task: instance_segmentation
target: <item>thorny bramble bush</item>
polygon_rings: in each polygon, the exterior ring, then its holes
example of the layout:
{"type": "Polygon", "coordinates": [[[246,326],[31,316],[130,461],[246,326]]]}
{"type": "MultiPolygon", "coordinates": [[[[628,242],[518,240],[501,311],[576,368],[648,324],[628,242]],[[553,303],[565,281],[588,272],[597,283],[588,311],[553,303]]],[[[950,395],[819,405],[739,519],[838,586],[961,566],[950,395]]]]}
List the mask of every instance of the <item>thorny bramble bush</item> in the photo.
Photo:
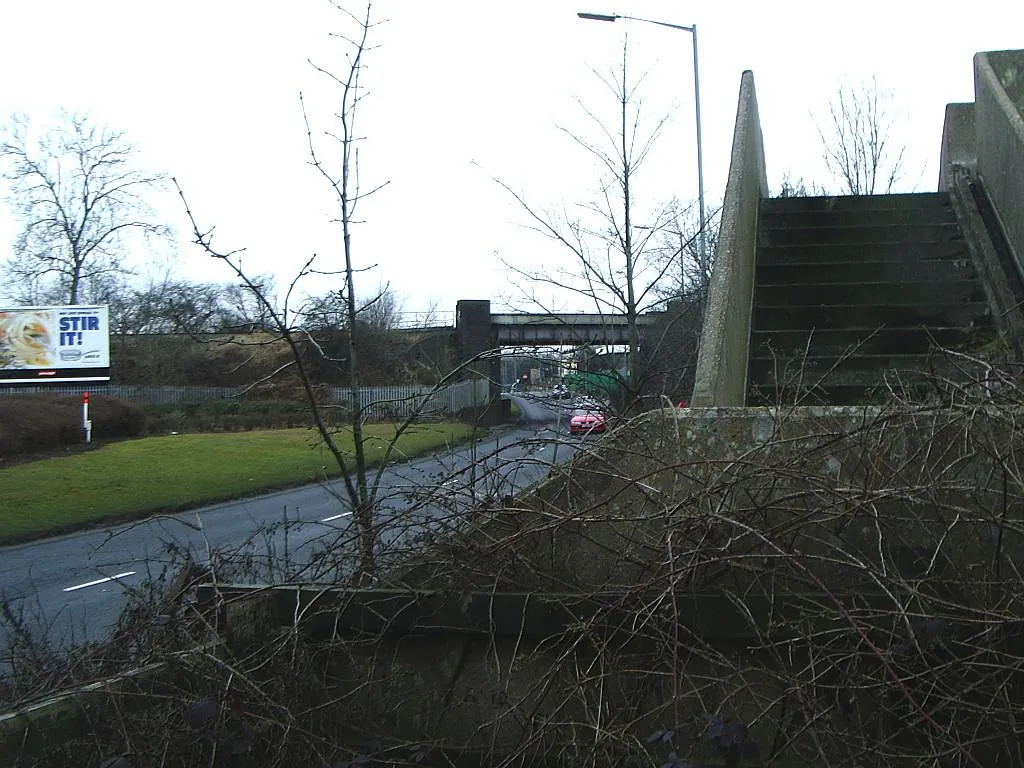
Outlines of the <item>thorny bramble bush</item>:
{"type": "MultiPolygon", "coordinates": [[[[186,596],[133,625],[136,641],[118,662],[164,662],[165,672],[131,679],[99,697],[87,740],[66,743],[43,757],[25,754],[18,765],[58,765],[71,754],[138,765],[446,765],[457,757],[483,765],[551,763],[661,765],[998,766],[1024,763],[1016,708],[1024,691],[1024,644],[1020,440],[1021,391],[1008,379],[995,397],[975,387],[935,381],[936,404],[834,409],[787,407],[738,411],[729,419],[708,412],[665,409],[623,423],[604,439],[582,441],[578,457],[525,496],[505,499],[499,482],[460,502],[444,495],[445,477],[412,504],[423,516],[396,511],[381,543],[381,570],[368,590],[314,588],[282,593],[232,591],[229,582],[270,575],[278,582],[345,582],[345,532],[299,556],[305,543],[280,545],[302,531],[287,520],[247,552],[208,552],[201,578],[219,586],[206,606],[186,596]],[[151,631],[154,614],[172,622],[173,633],[151,631]]],[[[500,477],[481,457],[479,475],[500,477]]]]}

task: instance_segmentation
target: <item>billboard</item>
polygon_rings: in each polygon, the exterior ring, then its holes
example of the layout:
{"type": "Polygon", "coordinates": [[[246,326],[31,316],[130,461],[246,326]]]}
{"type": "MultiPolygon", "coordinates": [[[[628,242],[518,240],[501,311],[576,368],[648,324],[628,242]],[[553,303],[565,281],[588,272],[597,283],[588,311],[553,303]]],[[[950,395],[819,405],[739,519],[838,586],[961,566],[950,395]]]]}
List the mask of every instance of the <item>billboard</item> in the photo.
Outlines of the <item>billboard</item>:
{"type": "Polygon", "coordinates": [[[0,384],[13,383],[75,382],[108,381],[110,377],[108,308],[104,306],[52,306],[35,307],[0,308],[0,384]]]}

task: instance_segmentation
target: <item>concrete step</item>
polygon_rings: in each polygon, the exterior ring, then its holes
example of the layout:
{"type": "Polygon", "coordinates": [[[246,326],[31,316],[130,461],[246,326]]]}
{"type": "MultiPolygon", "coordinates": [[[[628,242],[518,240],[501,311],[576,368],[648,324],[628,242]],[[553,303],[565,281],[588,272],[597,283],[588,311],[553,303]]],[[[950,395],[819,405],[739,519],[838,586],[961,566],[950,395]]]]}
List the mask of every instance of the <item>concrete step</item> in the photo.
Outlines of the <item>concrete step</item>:
{"type": "Polygon", "coordinates": [[[972,330],[957,327],[909,328],[896,328],[884,327],[875,329],[857,328],[798,330],[756,330],[752,332],[750,350],[752,356],[769,357],[772,353],[785,355],[800,354],[807,350],[816,355],[841,356],[846,353],[884,355],[903,354],[925,354],[937,347],[952,349],[977,348],[995,339],[995,330],[981,328],[972,330]]]}
{"type": "Polygon", "coordinates": [[[952,205],[940,208],[906,208],[820,211],[808,210],[792,210],[774,211],[762,208],[759,215],[759,225],[763,227],[785,229],[806,227],[839,226],[885,225],[956,224],[957,220],[952,205]]]}
{"type": "Polygon", "coordinates": [[[855,225],[851,226],[825,226],[786,228],[761,227],[759,234],[759,244],[765,246],[870,244],[879,243],[933,243],[962,239],[962,233],[957,223],[936,223],[855,225]]]}
{"type": "Polygon", "coordinates": [[[754,298],[755,306],[843,306],[858,305],[883,306],[899,303],[944,305],[954,303],[977,303],[986,301],[984,289],[976,279],[955,281],[913,281],[907,282],[813,283],[756,285],[754,298]]]}
{"type": "Polygon", "coordinates": [[[751,385],[761,389],[776,389],[780,387],[809,386],[819,382],[823,385],[854,387],[875,387],[887,381],[902,381],[910,383],[940,379],[959,381],[981,381],[985,373],[982,367],[961,359],[950,357],[939,352],[934,354],[910,355],[852,355],[844,358],[832,356],[799,356],[751,357],[749,376],[751,385]]]}
{"type": "Polygon", "coordinates": [[[962,258],[935,260],[918,262],[902,261],[866,261],[792,264],[758,264],[755,279],[757,285],[778,285],[794,283],[825,283],[895,282],[902,283],[913,281],[957,281],[975,279],[976,275],[972,262],[966,255],[962,258]]]}
{"type": "Polygon", "coordinates": [[[752,326],[754,330],[791,330],[868,328],[885,327],[959,327],[964,329],[987,328],[991,325],[988,306],[986,302],[912,304],[899,302],[877,305],[860,304],[844,306],[803,305],[795,306],[789,303],[772,307],[755,301],[752,326]]]}
{"type": "Polygon", "coordinates": [[[869,195],[851,196],[847,195],[804,197],[782,197],[768,198],[761,201],[761,210],[769,213],[799,211],[826,212],[844,211],[887,210],[906,208],[926,209],[936,211],[940,211],[950,206],[950,195],[944,191],[934,193],[916,193],[885,195],[869,195]]]}
{"type": "Polygon", "coordinates": [[[758,246],[758,264],[790,264],[877,261],[921,262],[939,260],[967,258],[969,253],[963,240],[948,240],[939,242],[924,243],[886,242],[829,245],[813,244],[778,246],[758,246]]]}
{"type": "Polygon", "coordinates": [[[947,193],[771,199],[761,202],[748,383],[750,402],[791,401],[812,389],[808,402],[856,403],[885,390],[887,380],[925,389],[938,376],[958,380],[979,376],[980,372],[963,372],[964,363],[941,349],[975,349],[996,338],[986,297],[947,193]]]}
{"type": "MultiPolygon", "coordinates": [[[[803,388],[777,388],[773,386],[751,386],[747,394],[747,406],[802,405],[890,405],[893,399],[884,380],[880,379],[874,386],[848,385],[825,382],[807,382],[803,388]]],[[[912,383],[901,381],[900,386],[894,387],[900,397],[909,402],[925,402],[930,395],[934,397],[936,389],[934,383],[926,381],[912,383]]]]}

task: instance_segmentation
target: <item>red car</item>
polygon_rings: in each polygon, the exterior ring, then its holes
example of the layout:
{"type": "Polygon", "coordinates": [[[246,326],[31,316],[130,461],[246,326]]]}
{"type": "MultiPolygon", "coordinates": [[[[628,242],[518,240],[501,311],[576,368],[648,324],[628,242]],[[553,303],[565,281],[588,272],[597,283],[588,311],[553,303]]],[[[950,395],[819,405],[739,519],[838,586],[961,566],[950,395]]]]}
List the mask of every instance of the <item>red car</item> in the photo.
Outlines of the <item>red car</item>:
{"type": "Polygon", "coordinates": [[[581,435],[593,433],[602,433],[606,431],[607,427],[607,420],[605,414],[599,410],[585,409],[578,409],[574,411],[570,421],[570,434],[575,435],[581,435]]]}

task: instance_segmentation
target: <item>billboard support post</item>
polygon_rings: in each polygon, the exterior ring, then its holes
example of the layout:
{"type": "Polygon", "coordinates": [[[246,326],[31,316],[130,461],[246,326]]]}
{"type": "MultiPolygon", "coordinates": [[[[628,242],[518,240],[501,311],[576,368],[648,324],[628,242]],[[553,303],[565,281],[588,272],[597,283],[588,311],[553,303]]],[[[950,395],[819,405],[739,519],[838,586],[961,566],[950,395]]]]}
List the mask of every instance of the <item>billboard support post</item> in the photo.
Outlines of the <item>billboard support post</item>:
{"type": "Polygon", "coordinates": [[[82,404],[82,424],[84,433],[84,437],[86,444],[91,444],[91,439],[92,423],[89,417],[89,402],[90,396],[88,391],[83,393],[82,404]]]}

